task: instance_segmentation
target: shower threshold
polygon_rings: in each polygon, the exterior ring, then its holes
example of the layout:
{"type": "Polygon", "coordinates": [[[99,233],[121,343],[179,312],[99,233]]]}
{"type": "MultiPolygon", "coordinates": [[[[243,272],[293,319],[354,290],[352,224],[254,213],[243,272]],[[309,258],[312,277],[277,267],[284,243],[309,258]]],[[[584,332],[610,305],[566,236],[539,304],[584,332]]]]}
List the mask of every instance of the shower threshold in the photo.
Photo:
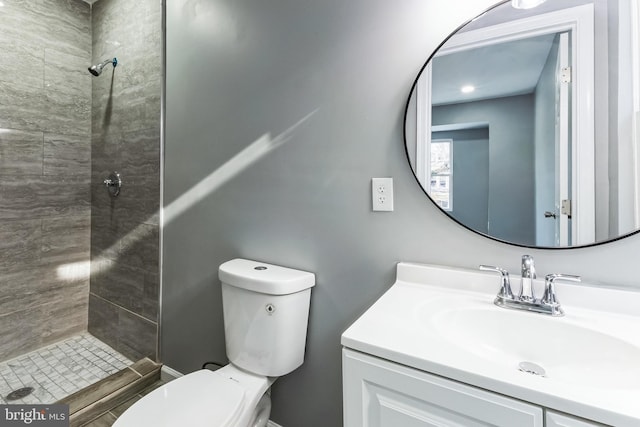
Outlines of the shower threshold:
{"type": "Polygon", "coordinates": [[[109,346],[88,333],[84,333],[0,363],[0,404],[52,404],[131,365],[133,362],[109,346]]]}

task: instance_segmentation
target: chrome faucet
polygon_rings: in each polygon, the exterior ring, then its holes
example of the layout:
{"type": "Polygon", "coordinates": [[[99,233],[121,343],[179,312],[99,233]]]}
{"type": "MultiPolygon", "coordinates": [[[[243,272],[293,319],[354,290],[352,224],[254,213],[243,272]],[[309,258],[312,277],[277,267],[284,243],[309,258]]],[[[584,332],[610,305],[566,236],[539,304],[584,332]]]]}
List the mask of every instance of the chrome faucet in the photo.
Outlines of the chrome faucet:
{"type": "Polygon", "coordinates": [[[563,316],[564,312],[556,296],[554,283],[558,280],[578,282],[582,281],[579,276],[559,274],[549,274],[545,276],[545,289],[543,297],[540,299],[539,303],[544,306],[548,307],[552,316],[563,316]]]}
{"type": "Polygon", "coordinates": [[[533,258],[529,255],[523,255],[521,262],[521,287],[519,297],[520,301],[528,301],[530,302],[535,301],[535,298],[533,286],[533,279],[536,279],[536,273],[533,258]]]}
{"type": "Polygon", "coordinates": [[[522,258],[521,273],[522,271],[520,293],[517,297],[513,295],[508,272],[502,268],[484,265],[479,266],[480,270],[498,272],[501,276],[501,283],[499,292],[494,301],[497,306],[505,308],[523,310],[546,314],[553,316],[563,316],[564,313],[556,296],[555,291],[554,283],[561,280],[578,282],[582,279],[578,276],[559,274],[549,274],[545,276],[545,289],[542,299],[536,299],[534,294],[533,281],[536,277],[533,259],[530,255],[524,255],[522,258]]]}
{"type": "Polygon", "coordinates": [[[508,271],[498,267],[485,265],[480,265],[479,268],[480,270],[496,272],[501,274],[501,285],[500,290],[496,299],[512,299],[514,298],[511,287],[509,275],[508,271]]]}

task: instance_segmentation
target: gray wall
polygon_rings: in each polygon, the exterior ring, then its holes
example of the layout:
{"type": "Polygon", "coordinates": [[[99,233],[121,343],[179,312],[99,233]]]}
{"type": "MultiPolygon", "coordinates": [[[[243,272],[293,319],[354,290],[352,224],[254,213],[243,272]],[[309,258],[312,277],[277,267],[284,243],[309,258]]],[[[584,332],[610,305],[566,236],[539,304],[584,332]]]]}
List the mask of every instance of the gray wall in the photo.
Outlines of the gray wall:
{"type": "Polygon", "coordinates": [[[44,2],[6,2],[0,10],[2,18],[0,68],[0,360],[24,353],[85,329],[87,320],[88,275],[90,218],[90,137],[91,85],[89,75],[85,71],[91,55],[90,7],[80,0],[57,0],[44,2]]]}
{"type": "Polygon", "coordinates": [[[556,36],[536,89],[534,98],[535,106],[535,129],[534,133],[535,143],[535,208],[536,242],[537,246],[555,246],[555,234],[556,226],[554,220],[543,216],[545,211],[555,211],[555,145],[556,135],[555,131],[556,123],[556,73],[559,36],[556,36]]]}
{"type": "Polygon", "coordinates": [[[286,427],[341,426],[341,383],[340,334],[393,283],[397,261],[411,261],[474,268],[479,264],[499,265],[516,273],[523,253],[534,255],[539,275],[555,272],[581,274],[586,283],[613,284],[640,288],[632,257],[640,250],[640,237],[635,236],[603,246],[566,250],[523,249],[484,238],[454,223],[427,199],[408,167],[402,138],[403,112],[412,82],[431,51],[461,23],[490,6],[492,0],[312,1],[283,0],[279,2],[214,0],[172,1],[167,4],[167,100],[165,205],[175,213],[164,223],[162,349],[162,362],[185,373],[199,368],[205,360],[225,360],[220,289],[216,266],[238,255],[315,272],[318,280],[312,296],[305,365],[273,384],[273,420],[286,427]],[[312,112],[310,118],[291,131],[286,142],[244,167],[240,167],[249,157],[237,158],[204,183],[209,186],[196,197],[187,191],[266,133],[276,137],[312,112]],[[370,178],[393,175],[396,207],[393,213],[371,213],[370,178]]]}
{"type": "Polygon", "coordinates": [[[453,143],[453,199],[451,216],[472,229],[486,234],[489,217],[489,129],[485,128],[450,131],[432,132],[432,139],[451,139],[453,143]]]}
{"type": "Polygon", "coordinates": [[[534,160],[534,103],[532,94],[433,107],[432,126],[480,122],[489,124],[489,163],[490,167],[488,208],[489,230],[488,234],[499,239],[527,244],[535,244],[535,224],[534,211],[535,207],[534,160]]]}
{"type": "Polygon", "coordinates": [[[162,0],[101,0],[92,5],[93,37],[93,64],[115,56],[120,64],[114,69],[110,66],[98,77],[93,78],[92,141],[91,235],[91,290],[89,304],[89,331],[133,360],[145,356],[156,357],[159,280],[159,228],[158,224],[160,148],[160,113],[162,34],[162,0]],[[110,198],[102,181],[114,170],[121,174],[123,181],[122,192],[116,199],[110,198]]]}

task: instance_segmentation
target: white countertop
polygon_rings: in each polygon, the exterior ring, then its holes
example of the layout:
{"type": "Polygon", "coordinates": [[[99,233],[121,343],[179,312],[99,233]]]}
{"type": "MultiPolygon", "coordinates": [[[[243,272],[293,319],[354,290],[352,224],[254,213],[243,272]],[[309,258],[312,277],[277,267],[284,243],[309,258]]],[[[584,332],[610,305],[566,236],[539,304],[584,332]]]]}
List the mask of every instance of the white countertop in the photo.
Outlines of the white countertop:
{"type": "MultiPolygon", "coordinates": [[[[584,363],[579,353],[569,369],[573,377],[554,376],[540,377],[521,372],[507,357],[486,357],[473,339],[462,342],[460,335],[438,328],[432,319],[440,309],[459,306],[496,315],[490,310],[503,310],[505,322],[526,320],[525,324],[553,328],[562,326],[584,328],[594,333],[614,337],[616,341],[628,344],[630,357],[635,357],[636,351],[640,352],[640,292],[599,288],[582,285],[556,284],[557,295],[567,315],[558,318],[544,315],[500,308],[492,304],[499,287],[499,276],[490,273],[453,268],[406,263],[398,263],[397,279],[393,286],[342,335],[343,346],[411,367],[553,409],[602,423],[622,427],[640,426],[640,359],[623,372],[615,371],[610,380],[600,372],[593,372],[592,365],[584,363]]],[[[521,334],[544,354],[545,346],[556,345],[545,340],[545,334],[537,334],[524,330],[521,334]]],[[[590,361],[607,357],[607,349],[595,344],[581,354],[590,361]]],[[[520,278],[512,276],[512,286],[518,290],[520,278]]],[[[541,294],[542,282],[536,282],[537,294],[541,294]]],[[[611,355],[613,363],[624,355],[611,355]]],[[[616,366],[605,367],[615,370],[616,366]]]]}

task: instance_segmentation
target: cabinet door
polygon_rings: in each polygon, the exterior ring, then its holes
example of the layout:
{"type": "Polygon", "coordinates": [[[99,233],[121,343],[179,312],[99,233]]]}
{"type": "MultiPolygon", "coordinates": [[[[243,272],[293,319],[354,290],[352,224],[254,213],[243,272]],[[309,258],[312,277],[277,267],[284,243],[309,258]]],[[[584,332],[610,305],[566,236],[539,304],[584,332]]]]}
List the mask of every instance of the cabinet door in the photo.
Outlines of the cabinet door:
{"type": "Polygon", "coordinates": [[[559,413],[553,411],[547,410],[545,415],[546,417],[546,426],[549,427],[607,427],[603,424],[594,422],[559,413]]]}
{"type": "Polygon", "coordinates": [[[344,427],[485,427],[490,426],[517,427],[543,427],[543,413],[542,408],[453,381],[347,349],[343,349],[343,379],[344,427]]]}

